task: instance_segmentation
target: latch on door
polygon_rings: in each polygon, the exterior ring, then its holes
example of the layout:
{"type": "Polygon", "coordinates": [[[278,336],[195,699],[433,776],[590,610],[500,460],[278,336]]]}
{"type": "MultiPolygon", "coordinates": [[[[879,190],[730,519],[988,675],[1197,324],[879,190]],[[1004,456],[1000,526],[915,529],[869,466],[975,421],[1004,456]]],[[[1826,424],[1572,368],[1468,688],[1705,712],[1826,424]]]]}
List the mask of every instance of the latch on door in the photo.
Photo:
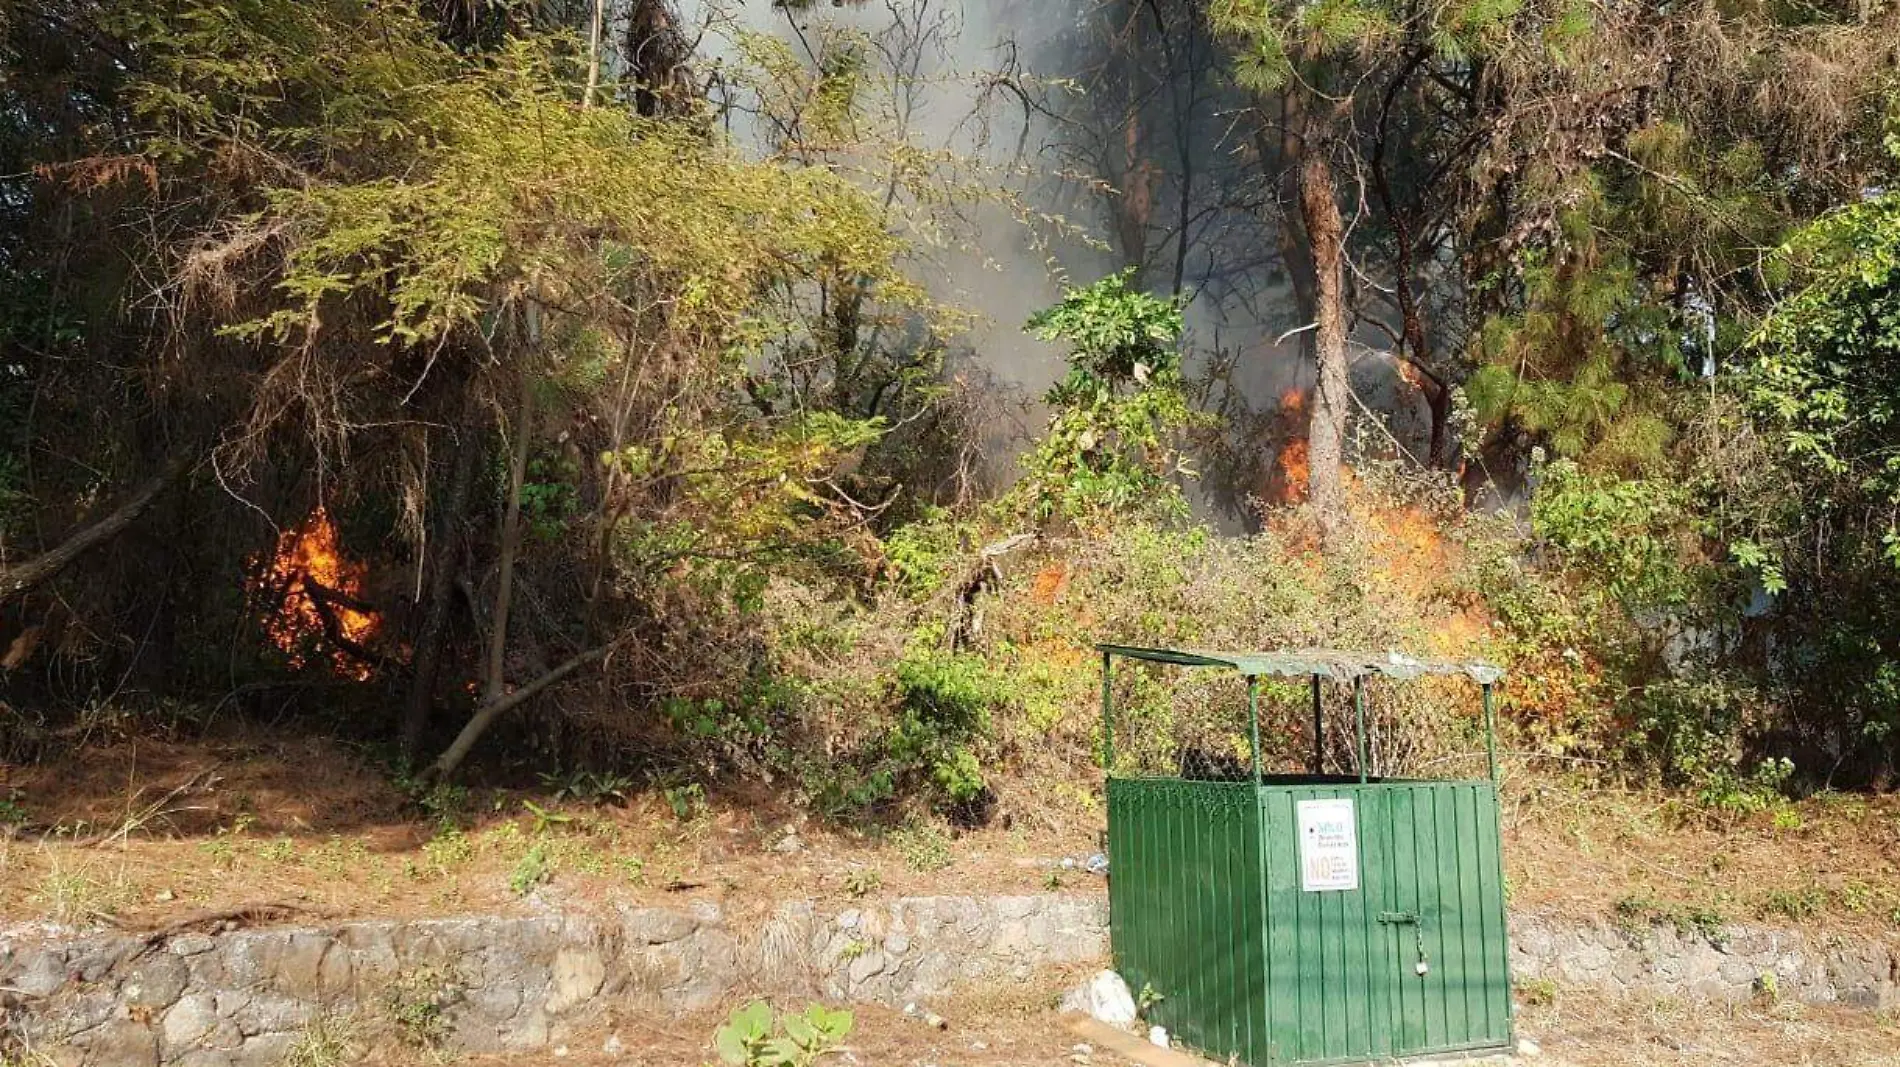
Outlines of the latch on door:
{"type": "Polygon", "coordinates": [[[1419,915],[1411,912],[1381,912],[1377,917],[1378,923],[1398,926],[1411,925],[1414,930],[1417,957],[1414,967],[1414,972],[1420,979],[1429,974],[1431,969],[1429,958],[1423,942],[1422,929],[1419,915]]]}

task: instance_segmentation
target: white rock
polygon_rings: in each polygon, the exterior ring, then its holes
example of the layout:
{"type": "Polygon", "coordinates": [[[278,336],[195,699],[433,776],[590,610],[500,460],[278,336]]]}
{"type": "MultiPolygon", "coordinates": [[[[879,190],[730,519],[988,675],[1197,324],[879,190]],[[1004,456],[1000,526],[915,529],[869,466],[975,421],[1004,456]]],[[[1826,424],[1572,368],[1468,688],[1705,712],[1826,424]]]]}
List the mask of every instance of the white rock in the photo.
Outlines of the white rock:
{"type": "Polygon", "coordinates": [[[603,1054],[616,1057],[622,1055],[625,1050],[625,1045],[616,1033],[608,1037],[603,1044],[602,1049],[603,1054]]]}
{"type": "Polygon", "coordinates": [[[1148,1038],[1151,1044],[1164,1049],[1170,1047],[1169,1035],[1166,1029],[1160,1026],[1152,1026],[1149,1031],[1148,1038]]]}
{"type": "Polygon", "coordinates": [[[1542,1051],[1539,1045],[1531,1039],[1521,1037],[1516,1040],[1516,1054],[1523,1058],[1530,1059],[1539,1057],[1542,1051]]]}
{"type": "Polygon", "coordinates": [[[1109,969],[1096,974],[1087,984],[1067,994],[1062,1001],[1061,1010],[1085,1014],[1110,1025],[1124,1028],[1133,1024],[1137,1016],[1136,1005],[1127,985],[1119,975],[1109,969]]]}

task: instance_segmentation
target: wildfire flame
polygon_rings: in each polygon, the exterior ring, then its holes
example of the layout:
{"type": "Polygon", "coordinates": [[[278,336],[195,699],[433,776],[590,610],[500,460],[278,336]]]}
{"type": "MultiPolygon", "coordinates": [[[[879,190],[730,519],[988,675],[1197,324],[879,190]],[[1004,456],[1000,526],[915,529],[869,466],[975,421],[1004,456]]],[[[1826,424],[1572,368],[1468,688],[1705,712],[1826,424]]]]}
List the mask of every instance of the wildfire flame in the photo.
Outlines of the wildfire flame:
{"type": "MultiPolygon", "coordinates": [[[[335,525],[321,504],[299,526],[283,531],[269,560],[254,568],[253,593],[261,593],[277,606],[260,620],[267,639],[282,652],[293,669],[306,666],[312,648],[328,643],[326,612],[341,637],[361,645],[375,634],[379,619],[359,607],[367,567],[342,555],[335,525]]],[[[370,667],[335,649],[326,656],[336,673],[361,680],[369,677],[370,667]]]]}
{"type": "Polygon", "coordinates": [[[1281,451],[1277,460],[1280,472],[1282,489],[1280,496],[1283,502],[1291,503],[1304,499],[1308,490],[1310,471],[1308,443],[1304,438],[1287,442],[1281,451]]]}
{"type": "Polygon", "coordinates": [[[1305,427],[1300,424],[1304,418],[1306,402],[1305,393],[1297,387],[1288,387],[1280,396],[1280,408],[1281,422],[1289,437],[1277,456],[1274,483],[1270,496],[1277,503],[1295,503],[1305,498],[1308,491],[1310,469],[1307,439],[1303,436],[1305,427]]]}

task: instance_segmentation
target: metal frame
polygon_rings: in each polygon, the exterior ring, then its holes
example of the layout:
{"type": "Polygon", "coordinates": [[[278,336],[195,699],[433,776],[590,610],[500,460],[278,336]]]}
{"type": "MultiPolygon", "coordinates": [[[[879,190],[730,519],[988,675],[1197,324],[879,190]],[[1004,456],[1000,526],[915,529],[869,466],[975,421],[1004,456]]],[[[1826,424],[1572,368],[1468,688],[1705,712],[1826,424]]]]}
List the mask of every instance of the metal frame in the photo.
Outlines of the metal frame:
{"type": "Polygon", "coordinates": [[[1361,784],[1369,782],[1364,680],[1371,675],[1409,681],[1425,675],[1464,675],[1480,686],[1489,781],[1496,785],[1499,779],[1492,690],[1504,676],[1503,669],[1481,661],[1432,661],[1391,653],[1376,655],[1325,650],[1244,653],[1101,644],[1104,770],[1112,775],[1114,760],[1112,675],[1113,657],[1191,667],[1223,667],[1237,670],[1247,681],[1252,776],[1257,785],[1263,780],[1258,712],[1259,679],[1263,676],[1310,676],[1313,713],[1313,757],[1309,774],[1324,774],[1323,679],[1351,682],[1358,772],[1361,784]]]}

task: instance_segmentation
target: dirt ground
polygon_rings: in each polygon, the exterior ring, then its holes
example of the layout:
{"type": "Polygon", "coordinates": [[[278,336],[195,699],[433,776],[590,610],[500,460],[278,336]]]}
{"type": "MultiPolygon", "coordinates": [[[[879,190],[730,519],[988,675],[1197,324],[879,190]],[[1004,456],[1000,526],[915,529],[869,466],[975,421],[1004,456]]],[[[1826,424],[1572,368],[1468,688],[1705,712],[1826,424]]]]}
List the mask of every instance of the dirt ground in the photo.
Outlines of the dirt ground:
{"type": "MultiPolygon", "coordinates": [[[[990,828],[964,833],[929,824],[894,829],[829,827],[798,812],[781,792],[761,788],[742,795],[636,793],[604,803],[554,802],[551,790],[466,790],[432,812],[417,805],[364,757],[330,741],[231,736],[211,741],[123,743],[28,767],[0,767],[0,920],[109,921],[137,928],[183,912],[265,901],[289,903],[326,918],[511,911],[530,893],[573,907],[609,898],[669,902],[715,899],[736,912],[791,896],[819,898],[946,891],[980,893],[1100,890],[1100,879],[1060,864],[1084,860],[1098,848],[1104,817],[1086,782],[1017,787],[990,828]]],[[[1557,914],[1643,921],[1822,923],[1843,930],[1900,930],[1900,796],[1826,795],[1745,816],[1718,816],[1680,796],[1536,777],[1519,769],[1507,779],[1503,815],[1509,891],[1514,906],[1557,914]]]]}
{"type": "MultiPolygon", "coordinates": [[[[1539,1054],[1514,1061],[1525,1067],[1900,1067],[1900,1023],[1865,1012],[1783,1005],[1736,1008],[1691,1007],[1675,1002],[1609,1002],[1580,991],[1564,990],[1547,1004],[1522,1008],[1517,1032],[1537,1043],[1539,1054]]],[[[819,1062],[882,1067],[1002,1067],[1081,1064],[1121,1067],[1132,1062],[1092,1044],[1068,1028],[1073,1017],[1056,1014],[1049,1006],[1068,977],[1049,975],[1023,989],[997,990],[930,1006],[951,1022],[948,1030],[934,1031],[897,1011],[872,1007],[856,1010],[854,1030],[837,1054],[819,1062]]],[[[596,1067],[695,1065],[716,1062],[710,1037],[722,1018],[711,1015],[681,1019],[625,1018],[565,1050],[510,1057],[469,1057],[459,1061],[474,1067],[539,1067],[554,1062],[596,1067]],[[616,1053],[603,1052],[611,1037],[616,1053]]],[[[417,1067],[433,1061],[423,1052],[385,1058],[388,1067],[417,1067]]]]}

